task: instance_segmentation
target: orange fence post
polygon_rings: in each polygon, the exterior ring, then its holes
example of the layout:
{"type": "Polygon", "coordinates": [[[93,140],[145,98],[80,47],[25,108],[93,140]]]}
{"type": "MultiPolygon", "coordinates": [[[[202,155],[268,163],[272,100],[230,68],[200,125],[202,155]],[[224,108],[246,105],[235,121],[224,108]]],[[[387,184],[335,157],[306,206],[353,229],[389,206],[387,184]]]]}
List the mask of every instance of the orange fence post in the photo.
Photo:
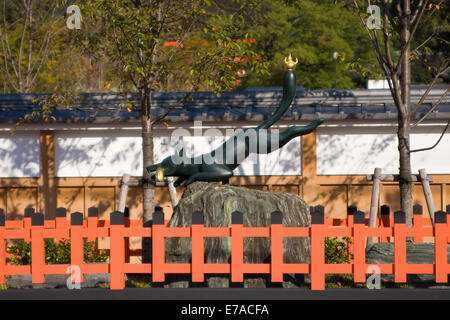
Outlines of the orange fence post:
{"type": "Polygon", "coordinates": [[[244,264],[243,255],[244,257],[243,234],[243,213],[235,210],[232,214],[231,237],[231,282],[244,282],[244,271],[243,273],[244,264]]]}
{"type": "Polygon", "coordinates": [[[26,208],[24,212],[24,219],[23,223],[24,229],[28,230],[28,231],[24,239],[25,242],[30,242],[31,240],[30,231],[31,233],[31,224],[32,216],[34,215],[35,211],[35,209],[33,208],[26,208]]]}
{"type": "Polygon", "coordinates": [[[441,211],[437,211],[435,214],[435,224],[434,228],[435,234],[435,279],[436,283],[446,283],[448,278],[447,257],[447,240],[448,236],[447,223],[447,217],[445,212],[441,211]]]}
{"type": "MultiPolygon", "coordinates": [[[[419,232],[421,232],[423,227],[423,209],[421,205],[414,205],[413,208],[413,228],[419,232]]],[[[421,236],[416,236],[414,237],[414,241],[417,243],[422,243],[423,241],[423,236],[419,235],[421,236]]]]}
{"type": "Polygon", "coordinates": [[[0,284],[2,284],[6,282],[5,270],[6,264],[6,251],[4,233],[5,226],[6,222],[6,218],[3,209],[0,209],[0,284]]]}
{"type": "Polygon", "coordinates": [[[274,211],[271,215],[271,226],[270,230],[271,240],[271,282],[283,282],[283,241],[282,232],[283,228],[282,221],[283,216],[281,211],[274,211]]]}
{"type": "Polygon", "coordinates": [[[124,216],[122,212],[116,211],[110,214],[110,289],[115,290],[120,290],[125,288],[125,276],[124,272],[125,252],[123,231],[124,225],[124,216]]]}
{"type": "MultiPolygon", "coordinates": [[[[67,212],[66,208],[60,207],[56,209],[55,225],[55,229],[60,230],[64,229],[66,228],[67,218],[66,219],[67,212]]],[[[54,242],[58,242],[62,239],[60,237],[56,237],[54,242]]]]}
{"type": "MultiPolygon", "coordinates": [[[[126,263],[130,263],[130,239],[131,238],[127,237],[124,239],[125,243],[125,261],[126,263]]],[[[128,207],[125,207],[124,210],[125,227],[128,228],[130,227],[130,218],[129,216],[130,212],[128,207]]]]}
{"type": "MultiPolygon", "coordinates": [[[[70,238],[71,244],[71,266],[77,266],[80,271],[80,283],[84,282],[83,267],[84,253],[83,230],[83,214],[79,212],[75,212],[71,214],[70,238]]],[[[71,274],[71,279],[72,283],[75,283],[75,280],[71,274]]]]}
{"type": "Polygon", "coordinates": [[[325,290],[325,248],[324,239],[325,235],[324,216],[324,208],[321,206],[317,206],[312,208],[311,215],[311,260],[311,290],[325,290]]]}
{"type": "Polygon", "coordinates": [[[88,241],[96,241],[97,243],[97,238],[95,234],[96,230],[98,226],[98,208],[94,207],[89,207],[88,210],[87,226],[88,234],[88,238],[87,236],[88,241]]]}
{"type": "Polygon", "coordinates": [[[354,261],[353,265],[354,281],[356,283],[361,283],[366,281],[365,255],[366,238],[365,227],[365,221],[364,212],[359,211],[354,214],[353,236],[354,248],[354,261]]]}
{"type": "Polygon", "coordinates": [[[31,263],[32,283],[45,283],[44,265],[45,267],[45,246],[43,234],[44,228],[44,218],[43,214],[39,213],[34,213],[31,218],[31,263]]]}
{"type": "MultiPolygon", "coordinates": [[[[380,209],[381,225],[381,226],[385,228],[390,227],[390,207],[387,205],[382,205],[380,209]]],[[[379,238],[381,242],[390,242],[390,237],[384,236],[383,236],[379,238]]]]}
{"type": "MultiPolygon", "coordinates": [[[[353,205],[347,208],[347,226],[351,228],[353,228],[354,224],[354,215],[355,215],[357,211],[357,207],[353,205]]],[[[354,245],[353,241],[349,243],[349,252],[350,254],[354,254],[354,245]]]]}
{"type": "Polygon", "coordinates": [[[204,236],[203,232],[204,224],[204,214],[200,211],[195,211],[192,216],[192,225],[191,229],[192,245],[192,265],[191,263],[192,281],[195,282],[204,282],[204,236]]]}
{"type": "Polygon", "coordinates": [[[449,219],[450,213],[450,205],[448,205],[446,206],[447,220],[447,226],[448,234],[447,232],[448,237],[447,238],[447,242],[450,243],[450,217],[449,219]]]}
{"type": "Polygon", "coordinates": [[[158,210],[153,213],[152,238],[152,280],[155,282],[165,282],[165,274],[164,270],[165,264],[165,242],[164,231],[165,227],[164,222],[164,212],[158,210]]]}
{"type": "Polygon", "coordinates": [[[407,260],[406,253],[406,221],[405,212],[401,211],[396,211],[394,214],[394,276],[395,282],[406,282],[407,279],[406,274],[406,266],[407,260]]]}

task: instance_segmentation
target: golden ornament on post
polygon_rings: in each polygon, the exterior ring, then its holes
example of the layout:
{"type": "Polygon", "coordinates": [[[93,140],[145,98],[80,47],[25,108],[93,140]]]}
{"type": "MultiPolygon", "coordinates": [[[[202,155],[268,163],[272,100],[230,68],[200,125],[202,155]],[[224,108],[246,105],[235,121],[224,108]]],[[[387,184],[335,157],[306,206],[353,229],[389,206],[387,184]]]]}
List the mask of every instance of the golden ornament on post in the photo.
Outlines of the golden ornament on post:
{"type": "Polygon", "coordinates": [[[158,167],[155,174],[155,180],[158,182],[162,182],[164,179],[164,169],[162,167],[158,167]]]}
{"type": "Polygon", "coordinates": [[[284,59],[285,67],[287,70],[292,71],[294,70],[298,62],[298,58],[297,57],[295,63],[292,58],[291,54],[289,54],[289,57],[284,59]]]}

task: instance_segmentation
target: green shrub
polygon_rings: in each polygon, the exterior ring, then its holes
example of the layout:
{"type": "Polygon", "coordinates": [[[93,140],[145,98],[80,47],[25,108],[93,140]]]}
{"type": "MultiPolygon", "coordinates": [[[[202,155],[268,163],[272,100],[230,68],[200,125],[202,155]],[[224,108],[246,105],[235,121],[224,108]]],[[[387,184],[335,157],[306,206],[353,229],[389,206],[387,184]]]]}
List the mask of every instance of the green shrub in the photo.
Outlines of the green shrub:
{"type": "MultiPolygon", "coordinates": [[[[70,241],[66,239],[61,240],[57,243],[52,239],[45,239],[45,262],[47,265],[60,264],[70,264],[71,246],[70,241]]],[[[12,256],[7,261],[15,265],[31,265],[31,242],[19,241],[19,242],[6,248],[6,252],[12,256]]],[[[104,252],[99,252],[95,247],[95,241],[87,242],[89,241],[84,241],[84,262],[106,262],[109,256],[104,252]]]]}
{"type": "Polygon", "coordinates": [[[353,255],[349,252],[349,247],[351,243],[351,239],[349,237],[345,237],[341,240],[337,238],[333,238],[325,237],[325,264],[345,264],[349,263],[353,259],[353,255]]]}

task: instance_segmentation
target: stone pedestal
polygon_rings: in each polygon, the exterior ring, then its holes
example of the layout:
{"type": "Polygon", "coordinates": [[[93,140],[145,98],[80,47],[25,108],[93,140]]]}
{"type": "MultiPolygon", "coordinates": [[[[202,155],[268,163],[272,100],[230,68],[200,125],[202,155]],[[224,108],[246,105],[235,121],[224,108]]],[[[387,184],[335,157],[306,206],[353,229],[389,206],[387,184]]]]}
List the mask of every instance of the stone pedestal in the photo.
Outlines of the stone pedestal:
{"type": "MultiPolygon", "coordinates": [[[[294,194],[269,192],[213,183],[197,182],[187,188],[175,209],[168,227],[190,227],[192,223],[192,214],[196,211],[203,211],[205,227],[231,227],[231,214],[235,211],[240,211],[244,213],[243,223],[245,227],[270,227],[271,213],[278,210],[283,213],[283,226],[300,227],[309,226],[310,220],[309,207],[301,198],[294,194]]],[[[271,283],[269,275],[245,275],[244,284],[235,284],[230,282],[230,275],[214,275],[205,275],[205,282],[200,284],[190,282],[190,275],[167,275],[164,287],[192,287],[198,286],[214,288],[237,287],[261,288],[281,285],[271,283]]],[[[283,243],[284,263],[310,263],[310,238],[285,238],[283,243]]],[[[244,238],[244,263],[270,263],[270,238],[244,238]]],[[[229,263],[231,256],[231,238],[205,238],[205,263],[229,263]]],[[[166,263],[189,263],[191,258],[191,238],[167,238],[166,243],[166,263]]],[[[286,275],[282,287],[298,287],[304,283],[304,275],[286,275]]]]}

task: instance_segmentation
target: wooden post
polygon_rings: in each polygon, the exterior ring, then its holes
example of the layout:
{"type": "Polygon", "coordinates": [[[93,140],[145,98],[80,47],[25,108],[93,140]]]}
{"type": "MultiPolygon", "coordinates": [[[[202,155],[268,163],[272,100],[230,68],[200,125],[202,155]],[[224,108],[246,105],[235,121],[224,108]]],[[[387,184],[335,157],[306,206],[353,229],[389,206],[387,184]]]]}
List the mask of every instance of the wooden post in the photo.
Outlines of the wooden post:
{"type": "MultiPolygon", "coordinates": [[[[83,268],[84,258],[84,253],[83,230],[83,214],[79,212],[75,212],[71,214],[70,238],[71,244],[71,261],[70,266],[77,266],[81,271],[79,281],[84,282],[83,268]]],[[[74,283],[76,282],[72,274],[71,277],[71,282],[74,283]]]]}
{"type": "Polygon", "coordinates": [[[244,282],[244,274],[243,270],[244,264],[244,256],[243,249],[244,251],[243,240],[243,213],[235,210],[232,214],[231,235],[231,282],[244,282]]]}
{"type": "Polygon", "coordinates": [[[436,283],[446,283],[448,279],[447,262],[447,219],[446,212],[442,211],[438,211],[435,215],[435,270],[435,279],[436,283]]]}
{"type": "Polygon", "coordinates": [[[121,290],[125,288],[125,274],[124,270],[125,258],[125,249],[123,232],[124,226],[124,217],[123,212],[116,211],[110,214],[110,282],[110,290],[121,290]]]}
{"type": "Polygon", "coordinates": [[[325,290],[325,237],[324,212],[324,208],[321,206],[317,206],[312,209],[311,215],[311,225],[310,229],[311,233],[310,235],[311,243],[311,261],[310,265],[311,283],[311,290],[325,290]]]}
{"type": "Polygon", "coordinates": [[[6,223],[6,217],[3,209],[0,209],[0,284],[4,284],[6,281],[6,254],[5,250],[6,250],[5,244],[4,231],[6,223]]]}
{"type": "Polygon", "coordinates": [[[365,236],[365,216],[363,211],[357,211],[354,215],[353,235],[354,249],[354,260],[353,265],[354,283],[362,283],[366,281],[365,251],[365,243],[366,245],[365,236]]]}
{"type": "Polygon", "coordinates": [[[170,195],[172,205],[173,209],[177,206],[178,202],[178,196],[177,191],[174,185],[174,178],[172,177],[167,177],[167,183],[170,195]]]}
{"type": "Polygon", "coordinates": [[[192,225],[191,229],[192,245],[191,244],[192,252],[192,262],[191,266],[192,278],[192,282],[204,282],[204,236],[203,232],[204,224],[204,217],[203,212],[199,211],[195,211],[192,216],[192,225]]]}
{"type": "MultiPolygon", "coordinates": [[[[376,227],[376,221],[377,217],[379,200],[380,192],[380,184],[382,172],[382,168],[375,168],[374,172],[373,181],[371,201],[371,203],[369,215],[369,228],[373,228],[376,227]]],[[[375,238],[373,237],[368,237],[367,240],[367,246],[371,245],[375,242],[375,238]]]]}
{"type": "Polygon", "coordinates": [[[32,261],[31,265],[32,283],[45,283],[45,275],[44,271],[45,263],[45,255],[44,232],[44,218],[43,214],[39,213],[33,213],[31,220],[31,257],[32,261]]]}
{"type": "Polygon", "coordinates": [[[407,261],[406,248],[406,221],[405,212],[401,211],[394,212],[394,279],[396,283],[405,283],[407,279],[406,274],[407,261]]]}
{"type": "Polygon", "coordinates": [[[152,282],[165,282],[165,239],[164,232],[165,228],[164,221],[164,211],[156,210],[153,214],[152,237],[152,244],[151,248],[152,252],[152,282]]]}
{"type": "Polygon", "coordinates": [[[127,196],[129,183],[130,179],[130,175],[128,174],[123,174],[121,188],[121,190],[119,198],[118,211],[123,213],[125,209],[126,204],[126,200],[127,196]]]}
{"type": "Polygon", "coordinates": [[[428,209],[432,225],[434,226],[435,222],[434,223],[435,208],[432,196],[431,190],[428,179],[427,178],[427,174],[425,169],[419,169],[419,174],[423,189],[428,209]]]}
{"type": "Polygon", "coordinates": [[[271,281],[275,283],[279,283],[283,282],[283,241],[282,232],[283,228],[282,221],[282,213],[279,211],[274,211],[271,215],[271,225],[270,229],[271,239],[271,281]]]}

